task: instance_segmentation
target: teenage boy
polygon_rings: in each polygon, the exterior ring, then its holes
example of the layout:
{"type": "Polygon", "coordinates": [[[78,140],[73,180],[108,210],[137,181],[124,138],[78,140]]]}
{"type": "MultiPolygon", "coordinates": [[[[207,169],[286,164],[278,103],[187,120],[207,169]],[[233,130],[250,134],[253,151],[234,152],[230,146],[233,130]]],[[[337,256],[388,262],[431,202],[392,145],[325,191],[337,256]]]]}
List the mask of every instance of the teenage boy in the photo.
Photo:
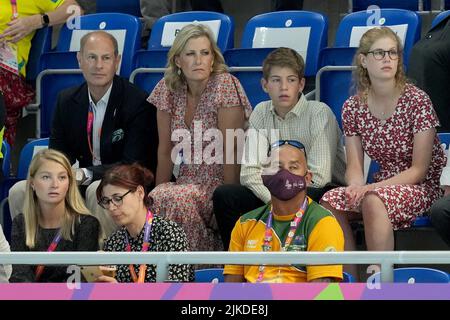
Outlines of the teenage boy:
{"type": "Polygon", "coordinates": [[[345,162],[345,156],[341,139],[342,134],[335,117],[331,110],[326,104],[315,101],[307,101],[302,92],[305,85],[304,73],[305,65],[302,57],[294,50],[287,48],[278,48],[271,52],[263,63],[263,78],[261,82],[264,91],[268,93],[271,100],[259,103],[251,114],[249,122],[249,134],[246,140],[244,154],[245,159],[241,167],[240,179],[241,185],[223,185],[217,188],[213,195],[214,211],[225,249],[229,244],[230,234],[238,218],[243,214],[268,203],[271,199],[269,190],[264,186],[261,176],[263,162],[271,144],[281,139],[302,141],[308,155],[308,166],[314,177],[307,191],[308,196],[318,202],[324,193],[335,186],[344,184],[345,162]]]}

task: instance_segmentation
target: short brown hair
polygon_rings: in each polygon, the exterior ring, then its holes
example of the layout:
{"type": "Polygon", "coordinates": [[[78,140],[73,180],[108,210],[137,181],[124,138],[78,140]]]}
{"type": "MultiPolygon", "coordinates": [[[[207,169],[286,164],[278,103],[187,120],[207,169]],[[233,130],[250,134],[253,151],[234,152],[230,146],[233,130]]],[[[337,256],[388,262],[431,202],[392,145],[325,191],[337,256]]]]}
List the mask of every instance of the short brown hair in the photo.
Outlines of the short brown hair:
{"type": "Polygon", "coordinates": [[[107,185],[112,185],[135,191],[140,186],[142,186],[146,195],[144,198],[144,205],[148,208],[152,203],[152,199],[147,196],[154,181],[154,176],[151,171],[136,163],[133,164],[126,164],[118,165],[107,170],[104,175],[96,191],[97,200],[100,201],[103,196],[103,188],[107,185]]]}
{"type": "Polygon", "coordinates": [[[291,69],[296,72],[300,80],[304,77],[305,68],[305,64],[303,59],[301,55],[294,50],[290,48],[280,47],[271,52],[266,58],[263,63],[263,75],[264,79],[268,80],[271,70],[274,66],[281,67],[286,67],[291,69]]]}

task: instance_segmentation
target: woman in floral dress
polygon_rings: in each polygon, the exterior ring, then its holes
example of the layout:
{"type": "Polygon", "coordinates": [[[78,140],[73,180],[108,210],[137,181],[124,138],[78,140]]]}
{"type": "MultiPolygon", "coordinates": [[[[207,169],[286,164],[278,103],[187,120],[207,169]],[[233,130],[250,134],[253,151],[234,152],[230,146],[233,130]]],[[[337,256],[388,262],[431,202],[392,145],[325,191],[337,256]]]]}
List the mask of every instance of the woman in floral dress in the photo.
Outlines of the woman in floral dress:
{"type": "MultiPolygon", "coordinates": [[[[321,200],[322,205],[331,210],[341,224],[345,238],[345,250],[355,250],[355,242],[348,220],[363,217],[367,250],[383,251],[394,250],[394,230],[410,227],[416,217],[428,210],[434,201],[440,197],[442,192],[439,187],[439,180],[442,169],[446,162],[446,158],[438,140],[435,127],[440,125],[429,97],[421,90],[406,81],[403,69],[403,54],[399,38],[387,27],[369,29],[361,38],[359,48],[355,56],[355,79],[357,94],[349,98],[344,104],[342,113],[347,159],[346,179],[347,187],[337,188],[326,193],[321,200]],[[375,183],[367,184],[363,177],[364,152],[380,164],[380,170],[374,176],[375,183]]],[[[347,270],[355,274],[355,269],[347,270]]]]}
{"type": "Polygon", "coordinates": [[[227,144],[226,129],[243,129],[251,111],[251,106],[238,80],[228,73],[223,57],[216,45],[209,29],[201,24],[191,24],[184,27],[178,34],[168,54],[168,68],[163,79],[156,85],[148,100],[158,108],[157,115],[159,139],[158,156],[158,165],[156,175],[156,187],[150,194],[154,201],[153,207],[156,214],[164,215],[169,219],[178,223],[183,227],[192,250],[197,251],[223,250],[212,209],[212,195],[215,188],[222,183],[239,183],[239,169],[237,162],[239,151],[233,141],[228,141],[231,148],[225,148],[227,144]],[[182,160],[176,182],[170,182],[174,165],[177,158],[182,160]],[[231,160],[224,165],[227,156],[231,160]]]}

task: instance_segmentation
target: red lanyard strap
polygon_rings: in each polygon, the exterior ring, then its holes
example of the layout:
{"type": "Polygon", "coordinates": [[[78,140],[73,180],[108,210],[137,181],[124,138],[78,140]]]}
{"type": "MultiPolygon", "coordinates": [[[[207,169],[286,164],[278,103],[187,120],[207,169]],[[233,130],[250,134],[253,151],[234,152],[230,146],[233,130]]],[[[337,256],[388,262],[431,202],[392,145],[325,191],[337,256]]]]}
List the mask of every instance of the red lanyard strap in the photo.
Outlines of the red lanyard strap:
{"type": "Polygon", "coordinates": [[[17,0],[10,0],[11,5],[12,9],[12,19],[14,19],[18,18],[18,17],[17,0]]]}
{"type": "MultiPolygon", "coordinates": [[[[146,217],[146,222],[144,226],[144,237],[141,252],[146,252],[149,248],[150,235],[154,216],[152,212],[148,209],[146,217]]],[[[139,268],[139,277],[137,276],[133,265],[131,263],[129,266],[130,273],[134,282],[140,283],[144,283],[147,266],[146,264],[141,264],[139,268]]],[[[130,242],[127,235],[125,238],[126,244],[126,251],[131,253],[131,247],[130,242]]]]}
{"type": "MultiPolygon", "coordinates": [[[[47,250],[47,252],[51,252],[55,251],[57,246],[61,239],[62,235],[61,230],[59,230],[53,239],[47,250]]],[[[38,282],[44,270],[45,266],[43,265],[38,265],[35,272],[35,281],[38,282]]]]}

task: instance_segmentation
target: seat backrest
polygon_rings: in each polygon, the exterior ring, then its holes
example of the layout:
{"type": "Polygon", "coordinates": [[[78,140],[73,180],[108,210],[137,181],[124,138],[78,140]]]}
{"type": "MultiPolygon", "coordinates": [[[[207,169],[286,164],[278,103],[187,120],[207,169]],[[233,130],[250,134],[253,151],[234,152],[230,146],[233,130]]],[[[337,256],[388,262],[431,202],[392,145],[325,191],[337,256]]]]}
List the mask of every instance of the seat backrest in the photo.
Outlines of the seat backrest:
{"type": "Polygon", "coordinates": [[[96,0],[96,12],[99,13],[111,12],[122,13],[128,14],[136,16],[141,16],[140,4],[140,0],[96,0]]]}
{"type": "Polygon", "coordinates": [[[31,44],[31,47],[26,68],[26,77],[27,81],[31,82],[35,81],[37,76],[41,70],[40,62],[41,56],[45,53],[50,51],[51,49],[52,27],[48,27],[44,28],[38,29],[33,37],[31,44]]]}
{"type": "Polygon", "coordinates": [[[241,48],[267,48],[288,47],[293,49],[301,54],[305,62],[305,76],[311,76],[315,75],[318,69],[318,58],[320,50],[327,46],[328,23],[326,16],[316,12],[302,11],[280,11],[262,14],[252,17],[247,23],[244,29],[241,44],[241,48]]]}
{"type": "MultiPolygon", "coordinates": [[[[153,50],[144,50],[138,51],[135,55],[135,72],[139,72],[138,68],[150,68],[154,69],[156,68],[160,69],[166,67],[168,50],[166,49],[157,49],[153,50]]],[[[164,71],[151,70],[151,71],[141,72],[137,73],[132,82],[150,94],[158,82],[162,79],[164,75],[164,71]]]]}
{"type": "Polygon", "coordinates": [[[352,94],[351,90],[352,80],[352,70],[350,69],[356,49],[351,47],[335,47],[323,49],[320,54],[320,77],[316,86],[316,99],[317,99],[327,104],[332,110],[341,129],[342,129],[342,120],[341,113],[343,104],[352,94]],[[347,68],[344,70],[330,70],[329,66],[334,67],[341,66],[347,68]]]}
{"type": "Polygon", "coordinates": [[[236,49],[227,50],[224,54],[224,56],[226,63],[231,69],[232,74],[238,78],[245,91],[246,94],[253,108],[261,101],[270,100],[269,96],[262,88],[261,83],[261,79],[263,76],[262,71],[233,71],[233,68],[246,67],[262,67],[263,61],[274,48],[238,48],[236,49]]]}
{"type": "Polygon", "coordinates": [[[201,269],[195,270],[195,282],[210,282],[215,283],[224,282],[224,277],[223,273],[224,269],[222,268],[211,268],[209,269],[201,269]]]}
{"type": "Polygon", "coordinates": [[[428,268],[412,267],[414,268],[402,268],[394,269],[394,282],[399,283],[407,283],[411,284],[416,283],[449,283],[449,275],[445,272],[436,269],[428,268]]]}
{"type": "Polygon", "coordinates": [[[450,148],[450,133],[438,133],[438,137],[441,143],[441,147],[443,148],[445,153],[448,155],[448,152],[450,148]]]}
{"type": "Polygon", "coordinates": [[[22,149],[20,154],[18,167],[17,178],[22,180],[27,178],[28,169],[30,164],[33,157],[39,150],[43,149],[48,148],[49,142],[48,137],[43,139],[39,139],[33,140],[27,143],[22,149]]]}
{"type": "Polygon", "coordinates": [[[3,140],[2,143],[1,151],[3,156],[3,159],[2,168],[4,178],[9,177],[11,161],[11,149],[9,145],[6,140],[3,140]]]}
{"type": "MultiPolygon", "coordinates": [[[[440,13],[433,19],[432,24],[431,26],[433,27],[440,23],[443,20],[449,16],[450,16],[450,10],[446,10],[440,13]]],[[[450,3],[450,0],[449,0],[449,5],[450,3]]],[[[449,9],[450,9],[450,5],[449,6],[449,9]]]]}
{"type": "Polygon", "coordinates": [[[40,89],[38,93],[40,96],[40,137],[44,138],[49,137],[53,115],[59,93],[64,89],[74,86],[79,85],[85,81],[79,69],[78,62],[76,58],[76,52],[72,52],[53,52],[47,53],[42,56],[42,65],[45,73],[42,77],[40,84],[40,89]],[[68,71],[61,70],[61,73],[49,73],[46,69],[78,69],[79,73],[68,73],[68,71]]]}
{"type": "MultiPolygon", "coordinates": [[[[409,10],[414,11],[419,11],[419,4],[420,0],[353,0],[353,12],[365,10],[371,5],[375,5],[381,8],[393,8],[409,10]]],[[[423,6],[422,10],[427,11],[431,10],[431,0],[422,0],[423,6]]]]}
{"type": "Polygon", "coordinates": [[[119,68],[119,74],[128,78],[133,69],[133,58],[136,51],[140,49],[141,41],[141,24],[138,18],[131,15],[119,13],[98,13],[79,17],[79,24],[74,28],[69,28],[65,23],[62,28],[57,46],[57,51],[79,51],[80,45],[80,40],[82,36],[89,32],[97,30],[103,30],[113,35],[116,39],[118,43],[118,50],[122,57],[121,64],[119,68]]]}
{"type": "Polygon", "coordinates": [[[345,16],[339,24],[336,34],[335,43],[335,47],[343,46],[358,47],[360,39],[365,32],[373,27],[382,26],[387,26],[394,30],[402,41],[404,48],[404,63],[407,67],[410,52],[414,44],[420,39],[421,23],[420,17],[417,12],[399,9],[382,9],[377,12],[371,12],[361,11],[352,13],[345,16]]]}
{"type": "Polygon", "coordinates": [[[218,46],[223,53],[226,50],[234,47],[234,23],[232,18],[228,15],[216,12],[202,11],[186,11],[167,15],[158,19],[153,26],[148,45],[148,49],[169,49],[171,46],[178,32],[186,25],[195,22],[201,23],[207,25],[211,30],[216,40],[218,46]]]}
{"type": "Polygon", "coordinates": [[[343,272],[343,278],[342,282],[345,283],[354,283],[355,281],[354,277],[350,274],[346,272],[343,272]]]}

